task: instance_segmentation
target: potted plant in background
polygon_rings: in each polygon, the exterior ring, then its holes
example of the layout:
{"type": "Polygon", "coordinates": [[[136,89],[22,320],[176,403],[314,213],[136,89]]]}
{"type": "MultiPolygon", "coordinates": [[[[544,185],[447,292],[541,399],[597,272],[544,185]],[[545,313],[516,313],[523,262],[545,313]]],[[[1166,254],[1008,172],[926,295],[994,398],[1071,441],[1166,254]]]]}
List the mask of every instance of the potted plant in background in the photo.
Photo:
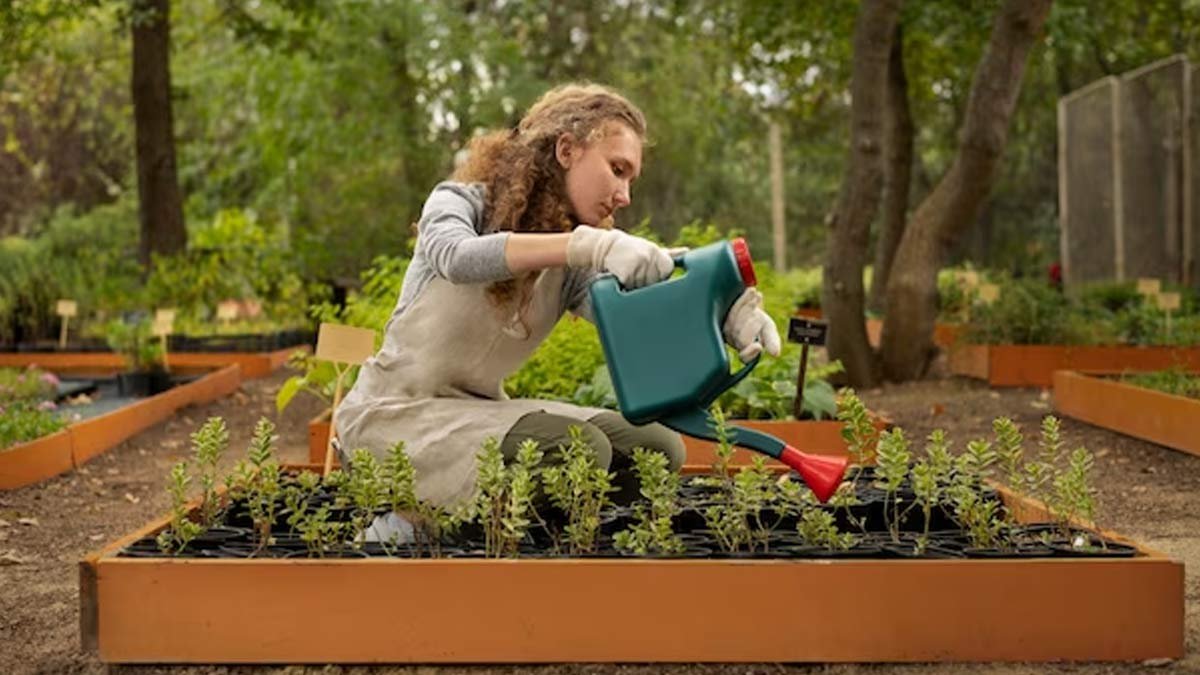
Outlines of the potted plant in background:
{"type": "Polygon", "coordinates": [[[106,339],[112,349],[122,355],[126,363],[127,371],[117,375],[117,380],[119,395],[139,397],[155,395],[170,389],[172,385],[170,377],[163,364],[163,351],[160,342],[153,337],[149,319],[140,318],[132,321],[116,320],[109,323],[106,332],[106,339]]]}

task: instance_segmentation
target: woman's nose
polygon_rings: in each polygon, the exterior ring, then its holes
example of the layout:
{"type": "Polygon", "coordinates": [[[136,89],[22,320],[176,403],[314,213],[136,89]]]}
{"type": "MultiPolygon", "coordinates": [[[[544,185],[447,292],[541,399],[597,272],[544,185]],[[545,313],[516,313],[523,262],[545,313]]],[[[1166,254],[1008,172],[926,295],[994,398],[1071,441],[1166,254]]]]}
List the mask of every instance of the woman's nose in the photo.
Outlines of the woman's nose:
{"type": "Polygon", "coordinates": [[[622,208],[628,206],[631,202],[630,192],[628,184],[622,182],[614,198],[614,206],[617,208],[622,208]]]}

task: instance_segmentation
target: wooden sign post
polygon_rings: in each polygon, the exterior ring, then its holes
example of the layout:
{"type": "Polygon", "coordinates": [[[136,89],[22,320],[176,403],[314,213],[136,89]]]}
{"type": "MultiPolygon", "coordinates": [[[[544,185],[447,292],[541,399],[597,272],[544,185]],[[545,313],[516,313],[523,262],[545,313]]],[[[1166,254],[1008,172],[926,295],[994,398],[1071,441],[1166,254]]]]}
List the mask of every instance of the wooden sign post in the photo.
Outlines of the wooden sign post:
{"type": "Polygon", "coordinates": [[[231,322],[238,317],[239,309],[239,305],[237,301],[227,300],[222,302],[218,303],[217,310],[217,317],[220,322],[226,326],[231,322]]]}
{"type": "Polygon", "coordinates": [[[173,322],[177,311],[173,309],[157,309],[152,327],[152,333],[160,338],[163,353],[162,358],[164,370],[169,372],[168,344],[168,337],[173,331],[173,322]]]}
{"type": "Polygon", "coordinates": [[[1139,278],[1137,282],[1137,291],[1147,299],[1158,295],[1161,291],[1161,280],[1154,278],[1139,278]]]}
{"type": "MultiPolygon", "coordinates": [[[[329,323],[321,323],[319,329],[315,357],[333,363],[337,374],[332,410],[335,414],[341,399],[344,377],[349,371],[349,366],[360,365],[368,358],[374,354],[376,334],[374,330],[329,323]]],[[[335,417],[331,415],[329,436],[327,436],[323,475],[327,475],[332,468],[333,448],[333,439],[335,435],[335,417]]]]}
{"type": "Polygon", "coordinates": [[[991,305],[999,298],[1000,290],[998,284],[986,283],[978,287],[980,301],[987,305],[991,305]]]}
{"type": "Polygon", "coordinates": [[[59,350],[65,350],[67,344],[69,319],[77,315],[77,304],[74,300],[61,299],[56,302],[56,312],[61,318],[59,345],[59,350]]]}
{"type": "Polygon", "coordinates": [[[1181,305],[1181,295],[1177,292],[1171,292],[1167,293],[1162,293],[1157,295],[1157,304],[1158,308],[1166,313],[1166,333],[1169,340],[1171,335],[1171,312],[1179,309],[1181,305]]]}
{"type": "Polygon", "coordinates": [[[801,419],[803,404],[803,391],[805,383],[809,345],[822,345],[826,344],[827,326],[826,322],[810,320],[798,317],[790,318],[787,338],[789,342],[798,343],[802,345],[793,410],[793,414],[797,421],[801,419]]]}

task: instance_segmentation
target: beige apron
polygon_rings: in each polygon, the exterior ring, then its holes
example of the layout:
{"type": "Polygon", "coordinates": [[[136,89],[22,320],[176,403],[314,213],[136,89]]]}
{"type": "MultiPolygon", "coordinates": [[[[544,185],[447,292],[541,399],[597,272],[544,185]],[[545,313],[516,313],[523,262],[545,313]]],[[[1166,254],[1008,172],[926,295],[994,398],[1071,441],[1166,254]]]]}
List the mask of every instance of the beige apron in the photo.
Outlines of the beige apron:
{"type": "Polygon", "coordinates": [[[336,431],[346,452],[365,447],[380,458],[397,441],[403,440],[417,477],[417,497],[447,507],[469,497],[474,491],[477,455],[486,437],[501,439],[523,415],[537,410],[586,420],[603,410],[550,401],[507,398],[502,387],[503,379],[520,367],[549,333],[562,315],[563,268],[544,269],[536,282],[524,318],[525,330],[508,309],[507,315],[492,304],[486,295],[486,284],[453,284],[438,276],[431,279],[401,316],[388,322],[383,348],[365,363],[355,385],[336,411],[336,431]]]}

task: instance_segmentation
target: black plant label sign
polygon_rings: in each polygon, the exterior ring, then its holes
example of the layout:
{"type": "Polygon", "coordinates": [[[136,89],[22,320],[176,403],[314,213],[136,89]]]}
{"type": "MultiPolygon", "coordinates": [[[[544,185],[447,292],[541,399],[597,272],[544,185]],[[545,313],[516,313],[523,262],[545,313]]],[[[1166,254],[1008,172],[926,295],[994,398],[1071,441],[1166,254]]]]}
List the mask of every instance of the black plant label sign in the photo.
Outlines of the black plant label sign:
{"type": "Polygon", "coordinates": [[[817,321],[796,317],[790,318],[787,340],[791,342],[808,345],[822,345],[826,344],[827,324],[822,321],[817,321]]]}

